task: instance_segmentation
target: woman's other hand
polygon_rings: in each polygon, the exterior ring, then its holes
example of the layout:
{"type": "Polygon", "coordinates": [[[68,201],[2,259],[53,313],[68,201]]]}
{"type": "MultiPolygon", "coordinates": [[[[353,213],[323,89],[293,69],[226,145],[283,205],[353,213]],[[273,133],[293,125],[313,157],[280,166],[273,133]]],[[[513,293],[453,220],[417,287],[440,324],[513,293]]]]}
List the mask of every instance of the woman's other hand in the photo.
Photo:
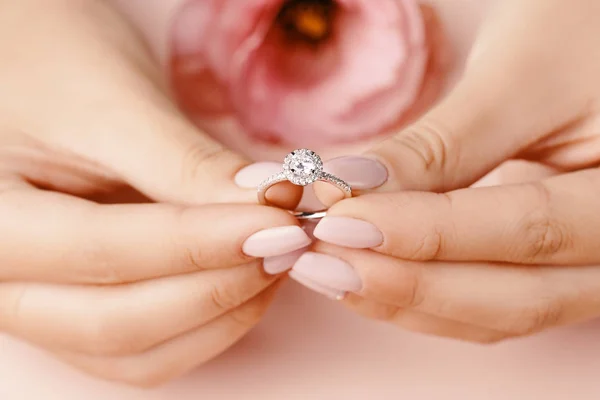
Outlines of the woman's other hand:
{"type": "Polygon", "coordinates": [[[600,183],[600,128],[599,124],[600,84],[600,51],[597,44],[600,28],[594,18],[600,11],[600,4],[594,0],[563,1],[532,0],[500,2],[483,28],[462,81],[448,97],[412,127],[381,143],[364,159],[347,158],[330,161],[328,169],[366,191],[379,185],[372,193],[335,204],[313,232],[322,242],[296,262],[292,274],[296,279],[334,298],[349,293],[346,303],[362,314],[392,321],[411,330],[479,342],[490,342],[534,333],[547,328],[586,320],[600,316],[600,253],[598,245],[600,225],[598,200],[600,183]],[[561,171],[554,176],[539,179],[523,175],[521,184],[464,189],[505,161],[514,158],[532,160],[561,171]],[[388,177],[364,172],[389,170],[388,177]]]}
{"type": "MultiPolygon", "coordinates": [[[[106,2],[83,0],[24,0],[0,5],[0,195],[0,330],[31,342],[100,377],[142,385],[154,385],[187,371],[228,348],[256,323],[272,297],[281,264],[293,261],[276,257],[309,245],[309,239],[288,212],[252,205],[207,205],[211,203],[256,202],[255,191],[251,187],[271,172],[256,167],[233,179],[246,160],[218,145],[188,122],[169,99],[162,73],[135,32],[106,2]],[[125,194],[139,204],[126,204],[116,197],[125,194]],[[275,275],[264,273],[262,259],[266,257],[265,267],[275,275]]],[[[287,195],[281,198],[293,205],[297,198],[287,195]]]]}

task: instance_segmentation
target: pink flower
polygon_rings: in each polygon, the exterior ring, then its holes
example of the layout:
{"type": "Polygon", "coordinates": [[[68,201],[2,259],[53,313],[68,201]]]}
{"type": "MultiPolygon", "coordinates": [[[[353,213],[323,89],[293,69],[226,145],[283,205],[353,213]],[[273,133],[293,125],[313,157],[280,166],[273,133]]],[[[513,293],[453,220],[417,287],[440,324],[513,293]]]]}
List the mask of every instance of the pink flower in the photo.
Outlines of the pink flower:
{"type": "Polygon", "coordinates": [[[305,146],[352,141],[372,136],[397,123],[418,99],[427,67],[428,55],[423,18],[416,0],[191,0],[185,6],[175,24],[175,54],[173,66],[176,86],[193,112],[213,116],[234,115],[248,133],[265,141],[305,146]],[[187,76],[185,83],[177,81],[177,76],[187,76]],[[189,84],[189,75],[194,76],[194,85],[189,84]]]}

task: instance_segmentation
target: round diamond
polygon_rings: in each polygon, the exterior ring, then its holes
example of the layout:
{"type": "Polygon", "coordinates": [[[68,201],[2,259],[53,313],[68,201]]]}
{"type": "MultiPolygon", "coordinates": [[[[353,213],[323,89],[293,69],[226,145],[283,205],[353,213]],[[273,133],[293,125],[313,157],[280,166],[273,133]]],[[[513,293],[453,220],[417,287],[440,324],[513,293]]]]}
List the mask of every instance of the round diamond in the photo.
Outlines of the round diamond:
{"type": "Polygon", "coordinates": [[[291,165],[292,170],[297,174],[306,176],[312,174],[315,170],[315,164],[312,160],[308,160],[300,159],[298,160],[294,160],[291,165]]]}
{"type": "Polygon", "coordinates": [[[314,182],[319,179],[323,169],[323,165],[319,156],[313,151],[306,149],[300,149],[292,152],[287,155],[284,161],[283,169],[288,180],[297,185],[305,186],[314,182]]]}

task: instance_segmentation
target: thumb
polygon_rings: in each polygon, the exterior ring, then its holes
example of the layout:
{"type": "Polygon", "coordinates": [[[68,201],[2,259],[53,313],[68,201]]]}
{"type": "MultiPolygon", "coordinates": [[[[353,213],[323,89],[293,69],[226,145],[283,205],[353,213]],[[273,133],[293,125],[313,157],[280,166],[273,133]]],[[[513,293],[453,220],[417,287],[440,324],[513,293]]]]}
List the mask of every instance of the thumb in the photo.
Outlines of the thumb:
{"type": "Polygon", "coordinates": [[[547,18],[536,10],[517,13],[507,7],[524,9],[522,2],[507,2],[484,26],[473,49],[463,76],[446,97],[437,105],[409,127],[376,144],[365,153],[365,158],[345,157],[332,160],[325,164],[325,170],[348,181],[355,189],[364,190],[378,186],[377,191],[417,190],[443,192],[471,185],[506,160],[514,157],[547,134],[573,121],[580,112],[582,103],[574,97],[577,77],[565,77],[562,62],[552,62],[556,57],[556,41],[548,39],[547,18]]]}
{"type": "Polygon", "coordinates": [[[343,157],[329,161],[324,165],[327,171],[342,178],[358,189],[370,189],[380,184],[376,191],[417,190],[443,192],[470,185],[475,182],[504,161],[514,156],[535,138],[530,116],[534,111],[525,102],[519,91],[512,87],[500,84],[493,78],[499,66],[473,74],[467,74],[462,82],[438,105],[410,126],[376,144],[365,153],[365,157],[343,157]],[[378,171],[377,175],[367,175],[370,169],[378,171]],[[363,165],[357,169],[353,168],[354,163],[363,165]]]}
{"type": "MultiPolygon", "coordinates": [[[[257,199],[256,189],[259,183],[280,170],[281,164],[259,163],[244,169],[251,162],[243,156],[229,150],[201,131],[188,120],[167,97],[161,94],[151,95],[146,90],[141,97],[135,96],[136,91],[129,91],[113,98],[109,117],[87,124],[85,136],[69,141],[68,146],[77,153],[89,158],[115,174],[134,188],[155,201],[189,205],[212,203],[255,203],[257,199]],[[243,168],[245,173],[238,174],[243,168]]],[[[291,210],[299,201],[302,192],[296,186],[286,187],[279,185],[268,193],[270,202],[291,210]]]]}
{"type": "MultiPolygon", "coordinates": [[[[43,33],[32,34],[18,52],[9,50],[11,63],[3,63],[1,86],[12,100],[1,104],[3,115],[10,115],[23,132],[32,132],[49,146],[93,162],[108,174],[118,178],[153,200],[188,205],[224,202],[236,203],[257,201],[255,186],[273,172],[268,163],[243,174],[246,182],[235,179],[236,173],[249,162],[245,158],[228,150],[197,129],[179,110],[172,100],[162,70],[131,24],[105,2],[80,2],[82,7],[72,7],[69,2],[36,2],[48,5],[50,12],[32,12],[37,8],[30,5],[19,8],[3,32],[16,31],[30,18],[34,18],[33,27],[53,32],[52,42],[61,42],[60,49],[50,48],[43,33]],[[22,64],[32,66],[32,73],[20,73],[22,64]]],[[[279,187],[269,192],[269,201],[284,206],[298,201],[299,191],[284,192],[283,204],[277,196],[279,187]]]]}

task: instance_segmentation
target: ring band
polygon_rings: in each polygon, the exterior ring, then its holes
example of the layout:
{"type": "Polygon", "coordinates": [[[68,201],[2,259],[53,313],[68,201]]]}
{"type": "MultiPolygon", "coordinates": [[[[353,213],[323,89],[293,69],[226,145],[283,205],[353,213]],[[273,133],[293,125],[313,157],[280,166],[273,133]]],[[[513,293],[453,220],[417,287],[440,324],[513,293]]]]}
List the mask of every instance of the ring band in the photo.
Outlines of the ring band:
{"type": "MultiPolygon", "coordinates": [[[[263,205],[270,205],[266,197],[266,193],[269,188],[281,182],[288,181],[296,185],[302,186],[306,186],[317,181],[323,181],[332,184],[342,191],[344,198],[352,198],[352,190],[350,185],[341,179],[327,172],[323,171],[323,163],[321,159],[314,151],[306,149],[301,149],[290,152],[284,159],[282,170],[268,178],[259,185],[257,194],[259,203],[263,205]]],[[[318,219],[323,218],[326,214],[326,209],[312,212],[294,212],[295,217],[303,220],[318,219]]]]}

